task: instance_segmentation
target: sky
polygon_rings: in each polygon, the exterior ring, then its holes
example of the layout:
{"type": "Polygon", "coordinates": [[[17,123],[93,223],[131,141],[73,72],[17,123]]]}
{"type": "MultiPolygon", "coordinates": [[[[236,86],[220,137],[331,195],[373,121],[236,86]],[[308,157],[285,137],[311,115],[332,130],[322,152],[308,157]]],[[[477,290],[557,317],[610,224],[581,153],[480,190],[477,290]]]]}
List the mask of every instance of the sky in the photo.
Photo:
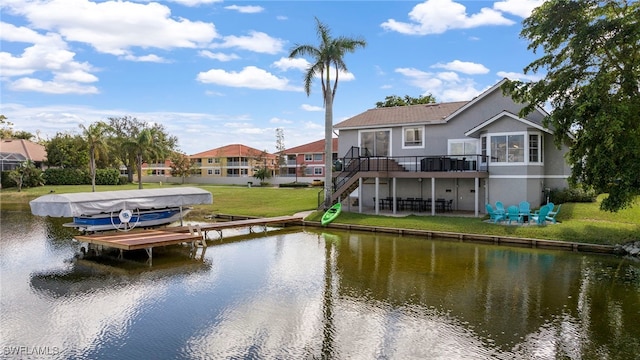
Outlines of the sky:
{"type": "Polygon", "coordinates": [[[277,128],[282,129],[286,149],[324,138],[324,110],[320,79],[314,79],[309,96],[304,92],[303,79],[311,58],[289,58],[290,50],[299,45],[320,45],[316,30],[316,18],[329,28],[332,36],[366,40],[366,46],[344,56],[347,71],[340,74],[333,110],[335,124],[370,109],[390,95],[419,97],[430,93],[439,102],[470,100],[502,79],[538,80],[545,74],[524,74],[523,69],[541,55],[528,50],[528,41],[520,37],[522,22],[542,0],[465,1],[448,0],[406,1],[260,1],[182,0],[163,1],[135,0],[106,1],[74,0],[3,0],[0,4],[0,111],[13,125],[13,130],[30,132],[45,140],[59,133],[80,134],[80,126],[115,117],[131,116],[150,124],[161,123],[169,134],[177,137],[179,149],[188,155],[231,144],[239,143],[261,150],[276,152],[277,128]]]}

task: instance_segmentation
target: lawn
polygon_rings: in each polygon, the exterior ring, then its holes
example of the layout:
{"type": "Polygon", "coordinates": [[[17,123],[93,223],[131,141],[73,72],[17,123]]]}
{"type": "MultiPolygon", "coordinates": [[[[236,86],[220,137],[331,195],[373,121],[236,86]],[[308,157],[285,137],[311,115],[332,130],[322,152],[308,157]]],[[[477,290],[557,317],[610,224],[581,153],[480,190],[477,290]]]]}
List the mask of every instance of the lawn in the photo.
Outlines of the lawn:
{"type": "MultiPolygon", "coordinates": [[[[640,240],[640,197],[633,208],[627,209],[614,213],[599,211],[599,205],[604,196],[600,196],[596,203],[565,203],[557,217],[559,224],[543,226],[508,226],[491,224],[477,218],[441,216],[417,216],[395,217],[368,215],[343,212],[334,222],[428,230],[545,239],[612,245],[640,240]]],[[[197,206],[189,216],[193,219],[204,219],[207,215],[218,214],[226,214],[256,216],[274,216],[287,215],[315,209],[320,189],[315,187],[305,188],[246,187],[236,186],[191,185],[206,189],[213,194],[214,204],[197,206]]],[[[0,193],[0,210],[28,210],[28,201],[42,195],[52,192],[58,193],[91,191],[91,186],[48,186],[26,189],[19,193],[14,189],[3,189],[0,193]]],[[[121,186],[98,186],[97,191],[132,189],[137,189],[137,183],[121,186]]],[[[323,213],[315,212],[307,220],[319,221],[323,213]]],[[[144,188],[158,188],[160,184],[144,184],[144,188]]],[[[164,187],[179,186],[163,184],[164,187]]]]}

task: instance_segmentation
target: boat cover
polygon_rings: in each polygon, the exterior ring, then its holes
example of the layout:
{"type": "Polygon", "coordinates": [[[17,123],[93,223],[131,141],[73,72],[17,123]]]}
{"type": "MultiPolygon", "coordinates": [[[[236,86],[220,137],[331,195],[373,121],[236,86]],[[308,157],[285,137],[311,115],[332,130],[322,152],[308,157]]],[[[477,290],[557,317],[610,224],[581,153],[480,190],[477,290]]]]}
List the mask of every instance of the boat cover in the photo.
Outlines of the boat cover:
{"type": "Polygon", "coordinates": [[[212,194],[208,191],[193,187],[177,187],[173,188],[167,188],[132,190],[54,194],[45,195],[30,201],[31,213],[38,216],[65,217],[77,217],[87,215],[94,215],[102,213],[118,212],[124,209],[156,209],[212,203],[212,194]]]}

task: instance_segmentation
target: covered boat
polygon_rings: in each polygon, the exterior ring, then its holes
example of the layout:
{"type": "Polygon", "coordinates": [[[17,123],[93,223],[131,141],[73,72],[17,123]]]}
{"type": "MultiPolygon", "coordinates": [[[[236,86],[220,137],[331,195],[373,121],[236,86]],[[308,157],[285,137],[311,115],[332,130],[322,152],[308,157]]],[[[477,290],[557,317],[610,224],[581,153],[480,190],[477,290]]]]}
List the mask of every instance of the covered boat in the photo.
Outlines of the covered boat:
{"type": "Polygon", "coordinates": [[[74,221],[64,225],[76,228],[82,231],[127,230],[137,226],[146,227],[162,225],[181,219],[190,209],[189,205],[212,204],[212,194],[208,191],[199,188],[189,187],[176,187],[152,189],[74,193],[45,195],[31,201],[30,206],[33,214],[39,216],[64,217],[72,217],[74,221]]]}

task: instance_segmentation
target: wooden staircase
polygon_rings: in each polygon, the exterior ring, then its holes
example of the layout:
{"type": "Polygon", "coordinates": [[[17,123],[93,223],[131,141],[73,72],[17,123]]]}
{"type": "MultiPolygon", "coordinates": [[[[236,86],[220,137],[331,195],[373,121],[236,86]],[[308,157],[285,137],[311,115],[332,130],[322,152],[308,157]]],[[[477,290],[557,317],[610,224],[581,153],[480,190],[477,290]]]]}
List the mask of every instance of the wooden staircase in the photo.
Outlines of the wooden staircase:
{"type": "Polygon", "coordinates": [[[390,172],[402,172],[407,170],[394,159],[382,158],[371,158],[367,157],[352,161],[337,177],[336,188],[332,196],[332,203],[336,203],[340,199],[356,190],[359,186],[359,179],[361,178],[365,179],[372,176],[367,176],[367,172],[387,173],[390,172]]]}

